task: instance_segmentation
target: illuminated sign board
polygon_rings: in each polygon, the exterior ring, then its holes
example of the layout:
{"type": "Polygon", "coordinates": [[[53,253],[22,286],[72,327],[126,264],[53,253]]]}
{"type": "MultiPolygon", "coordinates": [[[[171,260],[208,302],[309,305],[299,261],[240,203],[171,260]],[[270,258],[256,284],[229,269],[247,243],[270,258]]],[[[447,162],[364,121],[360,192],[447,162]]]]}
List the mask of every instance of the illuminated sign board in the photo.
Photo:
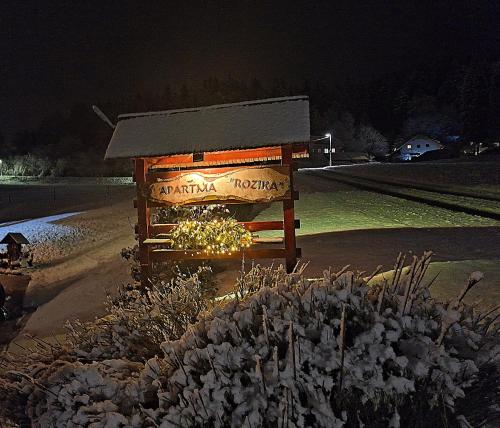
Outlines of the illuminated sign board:
{"type": "Polygon", "coordinates": [[[235,201],[252,203],[259,202],[268,202],[290,198],[289,166],[250,166],[234,168],[228,171],[216,174],[212,174],[196,171],[182,173],[171,178],[161,180],[150,185],[148,198],[153,201],[175,205],[182,205],[190,203],[196,203],[214,201],[235,201]]]}

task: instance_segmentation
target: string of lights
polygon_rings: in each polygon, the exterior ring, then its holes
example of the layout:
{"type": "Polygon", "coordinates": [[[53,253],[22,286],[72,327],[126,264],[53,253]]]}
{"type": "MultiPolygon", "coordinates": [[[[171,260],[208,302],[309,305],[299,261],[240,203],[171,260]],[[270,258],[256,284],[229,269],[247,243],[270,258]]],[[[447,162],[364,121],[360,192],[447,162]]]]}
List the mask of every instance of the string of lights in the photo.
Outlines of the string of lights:
{"type": "Polygon", "coordinates": [[[203,221],[191,220],[181,221],[172,231],[171,237],[174,243],[174,248],[182,250],[195,250],[203,252],[207,254],[230,254],[249,247],[252,243],[252,234],[247,230],[233,218],[228,219],[216,219],[208,221],[203,221]]]}

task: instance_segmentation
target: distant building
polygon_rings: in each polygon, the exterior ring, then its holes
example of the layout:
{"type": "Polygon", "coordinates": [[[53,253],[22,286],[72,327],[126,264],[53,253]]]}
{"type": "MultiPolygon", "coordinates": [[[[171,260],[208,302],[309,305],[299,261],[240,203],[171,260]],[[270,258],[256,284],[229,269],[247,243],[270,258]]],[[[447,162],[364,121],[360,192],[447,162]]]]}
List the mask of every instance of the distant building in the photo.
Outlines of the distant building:
{"type": "MultiPolygon", "coordinates": [[[[315,166],[325,166],[329,164],[329,151],[330,149],[329,144],[329,140],[322,137],[311,137],[311,141],[309,145],[309,163],[315,166]]],[[[337,153],[337,149],[332,141],[332,158],[337,153]]]]}
{"type": "Polygon", "coordinates": [[[427,152],[437,150],[441,150],[444,146],[438,141],[428,137],[422,136],[415,136],[406,142],[397,149],[398,155],[399,160],[408,161],[418,157],[427,152]]]}
{"type": "MultiPolygon", "coordinates": [[[[309,158],[304,163],[304,165],[319,167],[328,166],[330,159],[330,152],[329,140],[322,137],[315,137],[313,136],[309,145],[309,158]]],[[[333,165],[370,162],[370,159],[366,152],[353,152],[340,150],[336,142],[332,140],[332,152],[331,157],[333,165]]]]}

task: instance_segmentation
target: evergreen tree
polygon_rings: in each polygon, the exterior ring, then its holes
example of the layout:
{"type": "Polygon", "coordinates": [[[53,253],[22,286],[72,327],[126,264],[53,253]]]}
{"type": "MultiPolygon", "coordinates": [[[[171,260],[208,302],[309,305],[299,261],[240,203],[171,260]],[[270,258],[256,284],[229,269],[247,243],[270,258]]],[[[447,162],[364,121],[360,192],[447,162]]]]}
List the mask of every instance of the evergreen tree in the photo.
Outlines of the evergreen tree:
{"type": "Polygon", "coordinates": [[[489,103],[488,90],[488,78],[484,64],[473,62],[467,69],[464,74],[460,91],[459,103],[461,120],[463,125],[464,136],[466,139],[477,140],[484,139],[488,134],[488,107],[489,103]]]}

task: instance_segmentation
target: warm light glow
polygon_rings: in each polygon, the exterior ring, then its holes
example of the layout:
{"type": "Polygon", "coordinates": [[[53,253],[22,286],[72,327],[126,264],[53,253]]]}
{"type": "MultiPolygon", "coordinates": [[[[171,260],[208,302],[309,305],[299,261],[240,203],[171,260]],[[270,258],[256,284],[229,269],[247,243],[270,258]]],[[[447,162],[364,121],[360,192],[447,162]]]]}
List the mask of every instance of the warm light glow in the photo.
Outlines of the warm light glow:
{"type": "Polygon", "coordinates": [[[248,231],[234,219],[216,219],[209,221],[198,221],[188,220],[180,222],[172,231],[172,237],[176,247],[185,250],[199,250],[207,254],[229,254],[250,246],[252,242],[252,234],[248,231]]]}

